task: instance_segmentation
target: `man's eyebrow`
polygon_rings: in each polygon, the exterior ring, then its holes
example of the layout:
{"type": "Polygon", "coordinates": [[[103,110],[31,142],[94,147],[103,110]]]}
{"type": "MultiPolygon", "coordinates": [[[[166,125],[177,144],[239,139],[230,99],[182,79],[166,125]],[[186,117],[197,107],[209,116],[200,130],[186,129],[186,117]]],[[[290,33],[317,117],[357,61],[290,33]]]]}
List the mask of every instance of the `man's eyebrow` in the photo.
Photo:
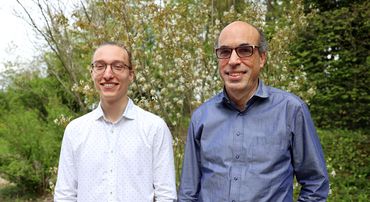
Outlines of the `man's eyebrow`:
{"type": "Polygon", "coordinates": [[[223,45],[219,47],[217,48],[231,48],[228,46],[223,45]]]}
{"type": "MultiPolygon", "coordinates": [[[[248,46],[252,44],[249,43],[242,43],[237,46],[236,47],[244,46],[248,46]]],[[[223,45],[218,48],[232,48],[229,46],[223,45]]]]}

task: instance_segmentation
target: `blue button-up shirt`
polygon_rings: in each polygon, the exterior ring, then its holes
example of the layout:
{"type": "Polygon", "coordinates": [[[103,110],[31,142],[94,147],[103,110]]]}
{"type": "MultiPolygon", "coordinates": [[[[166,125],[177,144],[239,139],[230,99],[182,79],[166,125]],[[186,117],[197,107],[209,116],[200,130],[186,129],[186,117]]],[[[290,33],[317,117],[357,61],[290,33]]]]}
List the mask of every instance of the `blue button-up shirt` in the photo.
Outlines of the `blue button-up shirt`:
{"type": "Polygon", "coordinates": [[[269,201],[278,202],[293,201],[293,179],[294,175],[302,186],[298,201],[326,201],[329,189],[329,182],[322,149],[308,109],[304,102],[296,96],[278,89],[266,86],[260,79],[256,93],[247,103],[245,110],[240,111],[233,102],[229,100],[225,91],[218,94],[203,104],[193,113],[188,132],[179,193],[179,201],[222,202],[227,201],[231,202],[248,201],[269,201]]]}

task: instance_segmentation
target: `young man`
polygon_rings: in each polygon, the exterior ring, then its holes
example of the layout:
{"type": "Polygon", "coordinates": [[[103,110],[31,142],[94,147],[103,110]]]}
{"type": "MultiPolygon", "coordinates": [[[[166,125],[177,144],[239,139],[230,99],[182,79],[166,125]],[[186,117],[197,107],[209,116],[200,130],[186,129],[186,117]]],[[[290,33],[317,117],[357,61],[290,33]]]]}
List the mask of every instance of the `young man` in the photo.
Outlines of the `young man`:
{"type": "Polygon", "coordinates": [[[294,175],[302,186],[298,201],[326,201],[329,189],[329,182],[322,149],[307,107],[301,99],[289,93],[267,86],[259,79],[259,75],[266,61],[267,43],[262,33],[253,26],[244,22],[236,21],[225,27],[219,35],[216,53],[219,65],[219,73],[224,83],[224,90],[203,104],[193,113],[188,132],[179,193],[179,201],[217,202],[260,201],[289,202],[293,201],[293,181],[294,175]]]}
{"type": "Polygon", "coordinates": [[[138,201],[146,202],[159,201],[176,201],[176,195],[175,176],[172,144],[172,137],[166,124],[161,118],[138,107],[133,102],[127,95],[128,89],[134,78],[134,72],[131,62],[131,54],[124,46],[116,43],[105,43],[97,48],[93,56],[91,74],[96,89],[100,96],[99,106],[91,112],[70,122],[65,131],[63,139],[60,157],[57,182],[54,197],[55,201],[123,201],[127,202],[138,201]]]}

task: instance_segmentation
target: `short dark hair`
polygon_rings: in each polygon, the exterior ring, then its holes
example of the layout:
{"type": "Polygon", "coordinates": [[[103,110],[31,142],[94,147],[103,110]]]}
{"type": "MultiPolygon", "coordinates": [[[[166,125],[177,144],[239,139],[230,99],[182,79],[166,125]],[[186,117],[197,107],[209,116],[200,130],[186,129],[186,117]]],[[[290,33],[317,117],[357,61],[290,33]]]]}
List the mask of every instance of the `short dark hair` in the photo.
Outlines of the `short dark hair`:
{"type": "Polygon", "coordinates": [[[132,63],[132,54],[130,50],[122,43],[111,41],[107,41],[109,42],[105,42],[99,45],[96,49],[94,53],[101,47],[108,45],[115,46],[119,47],[126,51],[128,55],[128,63],[129,63],[128,65],[130,70],[134,69],[133,68],[132,63]]]}

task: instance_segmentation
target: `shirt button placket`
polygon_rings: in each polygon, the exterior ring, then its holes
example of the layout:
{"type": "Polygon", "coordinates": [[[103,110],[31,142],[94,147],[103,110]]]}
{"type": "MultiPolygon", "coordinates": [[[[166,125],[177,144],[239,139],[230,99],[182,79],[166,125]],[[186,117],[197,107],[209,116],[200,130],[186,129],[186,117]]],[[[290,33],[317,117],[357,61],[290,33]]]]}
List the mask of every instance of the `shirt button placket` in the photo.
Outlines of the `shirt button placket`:
{"type": "Polygon", "coordinates": [[[114,192],[113,188],[114,186],[111,185],[114,185],[115,184],[114,179],[113,171],[114,159],[114,151],[113,146],[115,141],[114,140],[114,125],[111,125],[111,128],[109,129],[110,137],[108,137],[109,139],[109,147],[111,148],[109,151],[110,155],[108,157],[109,164],[108,169],[109,183],[112,187],[111,186],[111,190],[109,192],[108,201],[114,201],[114,192]]]}
{"type": "Polygon", "coordinates": [[[235,202],[240,198],[240,194],[241,176],[243,171],[242,167],[243,167],[240,162],[243,158],[243,123],[244,125],[242,117],[243,118],[240,113],[238,113],[235,120],[233,135],[233,149],[232,153],[233,157],[231,173],[230,173],[232,177],[231,180],[230,195],[230,199],[229,197],[230,202],[235,202]]]}
{"type": "MultiPolygon", "coordinates": [[[[233,183],[236,184],[238,183],[238,177],[234,176],[233,179],[233,183]]],[[[237,201],[233,199],[232,201],[231,199],[231,202],[235,202],[237,201]]],[[[234,184],[234,186],[235,186],[235,185],[234,184]]]]}
{"type": "Polygon", "coordinates": [[[236,161],[239,161],[241,157],[240,155],[242,150],[242,135],[241,137],[242,133],[241,134],[240,130],[237,130],[235,133],[236,137],[235,135],[235,141],[234,139],[235,143],[234,158],[236,161]]]}

